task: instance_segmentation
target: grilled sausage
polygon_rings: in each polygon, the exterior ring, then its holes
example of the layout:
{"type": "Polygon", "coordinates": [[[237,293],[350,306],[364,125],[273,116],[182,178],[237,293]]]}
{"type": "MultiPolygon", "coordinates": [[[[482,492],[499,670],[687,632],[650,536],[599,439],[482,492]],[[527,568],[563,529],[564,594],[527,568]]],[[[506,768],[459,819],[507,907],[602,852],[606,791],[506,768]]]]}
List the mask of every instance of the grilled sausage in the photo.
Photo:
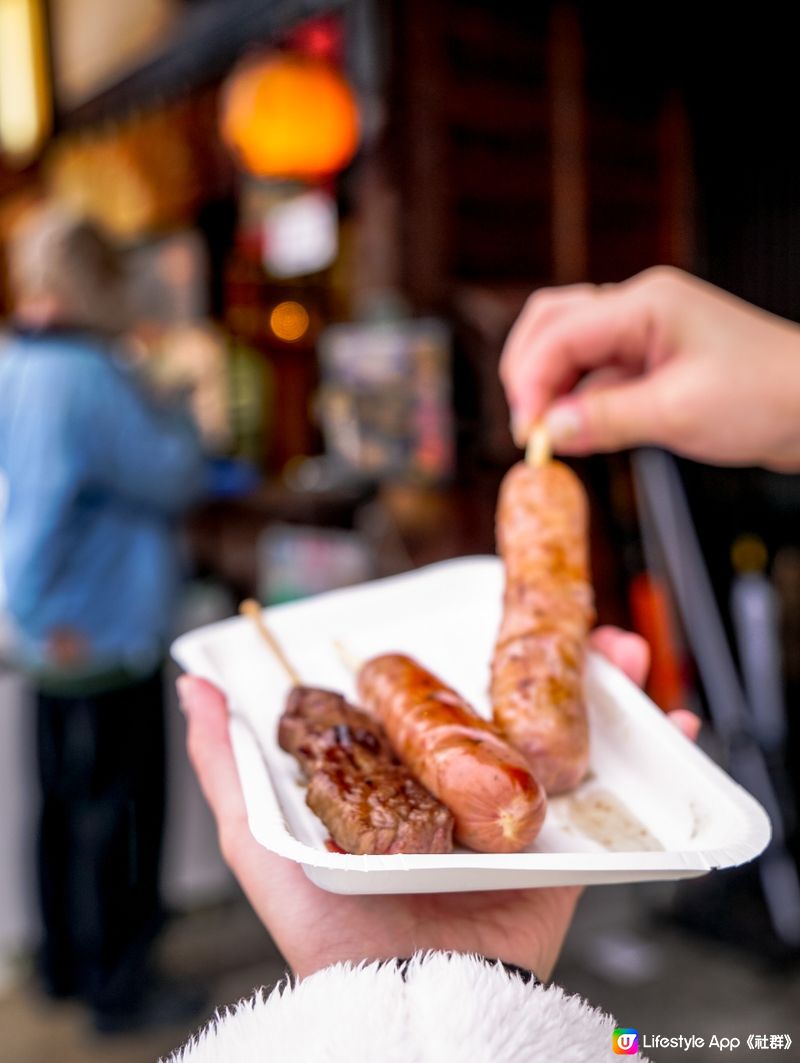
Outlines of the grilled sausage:
{"type": "Polygon", "coordinates": [[[585,492],[579,480],[566,465],[554,460],[537,469],[521,462],[508,471],[501,488],[497,514],[497,538],[506,573],[503,616],[493,656],[491,687],[494,722],[514,747],[522,753],[529,768],[550,795],[576,787],[586,773],[589,753],[588,725],[582,695],[586,636],[594,618],[592,589],[589,581],[587,538],[588,519],[585,492]]]}
{"type": "Polygon", "coordinates": [[[546,808],[545,793],[527,769],[523,759],[458,694],[409,657],[397,654],[375,657],[361,667],[358,677],[359,701],[382,722],[393,748],[423,785],[454,813],[456,840],[480,852],[516,852],[528,846],[541,828],[546,808]]]}

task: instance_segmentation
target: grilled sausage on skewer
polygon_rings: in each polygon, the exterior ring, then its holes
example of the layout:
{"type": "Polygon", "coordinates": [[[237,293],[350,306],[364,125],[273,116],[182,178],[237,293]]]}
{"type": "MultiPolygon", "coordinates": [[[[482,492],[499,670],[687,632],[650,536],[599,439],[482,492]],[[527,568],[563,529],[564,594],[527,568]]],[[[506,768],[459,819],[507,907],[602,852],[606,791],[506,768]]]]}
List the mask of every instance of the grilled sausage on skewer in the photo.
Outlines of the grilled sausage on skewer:
{"type": "Polygon", "coordinates": [[[588,571],[586,492],[568,466],[554,460],[536,468],[520,462],[507,473],[501,489],[497,513],[497,545],[506,567],[504,611],[493,658],[491,690],[495,723],[524,757],[530,769],[550,795],[575,787],[586,773],[589,751],[588,726],[582,698],[582,687],[586,637],[594,617],[593,598],[588,571]]]}

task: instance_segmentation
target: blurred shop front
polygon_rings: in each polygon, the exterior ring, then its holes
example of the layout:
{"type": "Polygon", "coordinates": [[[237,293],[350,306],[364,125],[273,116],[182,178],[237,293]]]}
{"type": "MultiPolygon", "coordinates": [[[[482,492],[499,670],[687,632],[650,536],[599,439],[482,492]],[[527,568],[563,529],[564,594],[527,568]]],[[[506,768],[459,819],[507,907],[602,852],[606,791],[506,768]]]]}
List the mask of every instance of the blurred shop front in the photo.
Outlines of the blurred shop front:
{"type": "MultiPolygon", "coordinates": [[[[46,196],[101,224],[125,249],[133,318],[125,338],[126,357],[156,394],[188,394],[207,452],[208,494],[184,526],[187,583],[177,631],[230,614],[243,596],[278,602],[492,546],[492,489],[475,494],[458,467],[454,329],[445,298],[414,294],[407,282],[413,258],[404,238],[405,176],[394,172],[394,155],[415,135],[394,100],[401,88],[392,38],[405,19],[374,4],[149,1],[111,6],[91,0],[56,4],[4,2],[0,9],[3,69],[0,79],[0,244],[4,245],[27,210],[46,196]]],[[[28,697],[25,681],[9,663],[0,677],[2,705],[3,850],[13,854],[0,871],[0,968],[8,966],[37,939],[31,887],[34,787],[29,766],[28,697]]],[[[231,881],[219,858],[216,836],[183,752],[183,720],[171,713],[170,813],[165,862],[166,898],[178,908],[231,895],[231,881]]],[[[10,323],[11,291],[3,273],[0,308],[10,323]]],[[[481,474],[495,484],[500,469],[481,474]]]]}
{"type": "MultiPolygon", "coordinates": [[[[798,211],[791,213],[784,161],[761,150],[770,79],[747,102],[735,79],[750,29],[732,18],[727,52],[715,55],[715,76],[700,71],[716,28],[698,16],[692,36],[681,4],[654,34],[651,12],[610,17],[589,3],[494,4],[481,0],[349,0],[129,0],[0,0],[0,250],[24,210],[45,194],[97,220],[124,244],[135,301],[127,355],[156,392],[189,392],[207,452],[209,493],[184,526],[187,580],[179,626],[185,629],[231,614],[246,596],[276,603],[456,556],[494,551],[494,507],[500,478],[517,456],[497,371],[502,342],[530,292],[546,284],[619,281],[657,262],[688,268],[797,320],[798,288],[764,279],[795,254],[798,211]],[[747,233],[760,227],[775,238],[747,260],[747,233]],[[737,194],[753,211],[732,220],[737,194]]],[[[786,771],[797,762],[797,723],[785,721],[785,698],[797,693],[800,617],[797,482],[752,470],[732,474],[682,462],[679,489],[687,491],[711,583],[705,606],[729,634],[735,660],[757,630],[774,662],[767,757],[788,826],[784,869],[793,863],[795,799],[786,771]]],[[[682,612],[656,506],[647,503],[649,485],[667,483],[664,471],[617,455],[578,462],[592,499],[594,573],[600,621],[636,627],[654,644],[650,694],[666,709],[689,705],[713,717],[697,634],[682,612]]],[[[0,863],[0,965],[28,947],[35,934],[25,873],[31,784],[23,768],[25,684],[10,668],[0,674],[0,851],[15,854],[0,863]]],[[[182,720],[173,712],[167,894],[178,908],[224,897],[233,891],[210,822],[182,751],[182,720]]],[[[796,954],[800,937],[781,940],[758,883],[736,881],[729,891],[756,898],[753,937],[771,940],[780,959],[796,954]]],[[[686,890],[675,919],[697,931],[728,901],[686,890]]],[[[728,942],[744,934],[719,914],[711,932],[728,942]]],[[[0,313],[7,317],[11,297],[1,286],[0,313]]]]}
{"type": "Polygon", "coordinates": [[[52,91],[41,99],[41,127],[26,150],[16,146],[3,170],[2,233],[42,191],[101,222],[127,246],[136,297],[130,353],[157,389],[190,389],[212,461],[212,501],[193,516],[189,531],[196,570],[239,596],[258,592],[266,602],[452,555],[493,549],[494,487],[515,454],[496,367],[503,338],[528,293],[536,287],[594,276],[617,280],[656,261],[689,261],[688,132],[682,102],[655,70],[627,104],[606,83],[605,39],[569,5],[541,5],[534,12],[493,14],[485,3],[449,5],[353,3],[179,3],[160,0],[114,8],[83,1],[54,5],[50,20],[52,91]],[[626,241],[613,237],[621,202],[628,203],[626,241]],[[286,566],[308,575],[309,587],[284,585],[286,566]]]}

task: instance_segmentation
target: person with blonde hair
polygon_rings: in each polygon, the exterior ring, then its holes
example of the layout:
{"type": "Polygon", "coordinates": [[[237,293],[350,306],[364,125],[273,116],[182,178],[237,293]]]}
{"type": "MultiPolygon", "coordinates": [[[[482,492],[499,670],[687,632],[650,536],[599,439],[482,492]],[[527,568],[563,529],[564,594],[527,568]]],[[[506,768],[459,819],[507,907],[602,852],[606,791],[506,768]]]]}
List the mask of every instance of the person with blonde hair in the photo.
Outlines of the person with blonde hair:
{"type": "Polygon", "coordinates": [[[116,336],[127,327],[124,258],[100,228],[52,204],[42,204],[22,221],[10,244],[8,267],[15,305],[13,328],[0,367],[0,469],[9,486],[0,546],[16,657],[35,687],[38,768],[42,799],[39,827],[39,894],[43,931],[40,974],[50,996],[78,995],[92,1008],[96,1029],[111,1032],[184,1014],[191,1001],[177,993],[156,992],[147,954],[162,917],[158,886],[164,799],[164,720],[160,669],[178,576],[175,519],[201,492],[203,468],[197,433],[186,411],[156,407],[116,357],[116,336]]]}
{"type": "Polygon", "coordinates": [[[56,204],[42,204],[24,214],[12,234],[8,254],[8,271],[15,302],[15,319],[27,329],[48,328],[55,322],[114,335],[123,331],[128,326],[124,262],[121,252],[95,224],[56,204]]]}

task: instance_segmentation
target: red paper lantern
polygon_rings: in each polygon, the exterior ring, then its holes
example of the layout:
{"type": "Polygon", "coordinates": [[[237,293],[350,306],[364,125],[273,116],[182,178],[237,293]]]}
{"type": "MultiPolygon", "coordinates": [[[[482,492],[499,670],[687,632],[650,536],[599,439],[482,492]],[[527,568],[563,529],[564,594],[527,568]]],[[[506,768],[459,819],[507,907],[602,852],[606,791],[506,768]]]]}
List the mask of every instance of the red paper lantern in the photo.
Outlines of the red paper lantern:
{"type": "Polygon", "coordinates": [[[221,121],[222,136],[247,171],[259,177],[283,179],[316,180],[335,174],[350,162],[358,146],[358,111],[352,90],[340,72],[327,61],[319,57],[294,53],[279,53],[265,59],[250,60],[234,70],[224,90],[221,121]]]}

